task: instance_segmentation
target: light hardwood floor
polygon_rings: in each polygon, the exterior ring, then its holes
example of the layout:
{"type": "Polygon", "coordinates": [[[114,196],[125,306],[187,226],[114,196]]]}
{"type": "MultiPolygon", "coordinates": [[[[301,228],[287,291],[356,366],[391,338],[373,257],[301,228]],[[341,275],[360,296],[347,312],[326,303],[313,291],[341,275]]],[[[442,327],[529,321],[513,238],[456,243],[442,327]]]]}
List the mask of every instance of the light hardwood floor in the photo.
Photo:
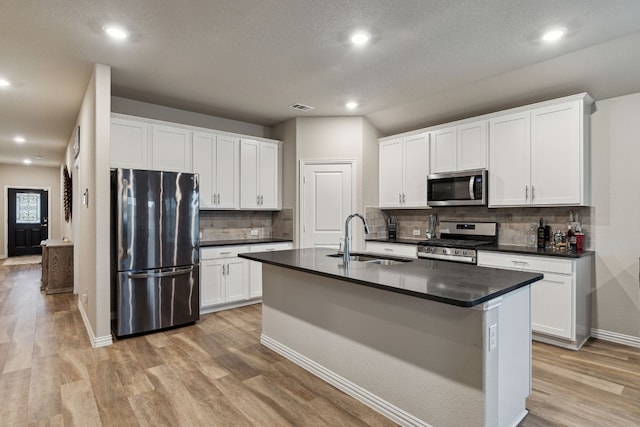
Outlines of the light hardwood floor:
{"type": "MultiPolygon", "coordinates": [[[[0,267],[0,426],[45,425],[130,426],[393,426],[392,422],[259,344],[261,306],[256,305],[203,316],[196,325],[119,341],[108,347],[94,349],[90,347],[74,295],[69,294],[45,295],[39,292],[40,269],[36,266],[0,267]]],[[[640,425],[640,350],[592,339],[579,353],[534,342],[533,392],[528,401],[529,414],[521,426],[633,426],[640,425]]]]}

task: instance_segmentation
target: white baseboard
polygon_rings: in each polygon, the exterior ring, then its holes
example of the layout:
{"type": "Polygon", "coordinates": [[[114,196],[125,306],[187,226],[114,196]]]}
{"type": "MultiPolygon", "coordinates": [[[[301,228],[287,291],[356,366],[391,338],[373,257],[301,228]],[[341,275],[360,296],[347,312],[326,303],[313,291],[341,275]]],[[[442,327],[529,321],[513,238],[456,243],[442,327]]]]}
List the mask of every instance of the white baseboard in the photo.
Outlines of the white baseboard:
{"type": "Polygon", "coordinates": [[[261,343],[272,350],[342,391],[363,403],[401,426],[414,427],[431,427],[430,425],[352,382],[273,339],[261,334],[261,343]]]}
{"type": "Polygon", "coordinates": [[[591,329],[591,337],[600,339],[629,346],[636,347],[640,348],[640,337],[632,336],[604,330],[596,329],[591,329]]]}
{"type": "Polygon", "coordinates": [[[96,337],[92,327],[87,316],[82,303],[78,299],[78,306],[88,335],[92,346],[94,348],[106,346],[113,344],[113,339],[111,334],[104,336],[96,337]]]}

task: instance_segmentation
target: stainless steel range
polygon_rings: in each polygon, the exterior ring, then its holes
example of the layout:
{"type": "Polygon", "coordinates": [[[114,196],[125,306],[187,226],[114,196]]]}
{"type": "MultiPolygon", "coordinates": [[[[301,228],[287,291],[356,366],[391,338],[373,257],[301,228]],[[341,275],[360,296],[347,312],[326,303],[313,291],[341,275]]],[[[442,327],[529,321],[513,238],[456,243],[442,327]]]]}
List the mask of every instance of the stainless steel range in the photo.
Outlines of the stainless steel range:
{"type": "Polygon", "coordinates": [[[477,262],[476,248],[481,246],[495,243],[497,240],[497,223],[493,222],[456,222],[440,221],[440,238],[435,238],[419,242],[418,247],[418,257],[423,258],[442,260],[476,264],[477,262]]]}

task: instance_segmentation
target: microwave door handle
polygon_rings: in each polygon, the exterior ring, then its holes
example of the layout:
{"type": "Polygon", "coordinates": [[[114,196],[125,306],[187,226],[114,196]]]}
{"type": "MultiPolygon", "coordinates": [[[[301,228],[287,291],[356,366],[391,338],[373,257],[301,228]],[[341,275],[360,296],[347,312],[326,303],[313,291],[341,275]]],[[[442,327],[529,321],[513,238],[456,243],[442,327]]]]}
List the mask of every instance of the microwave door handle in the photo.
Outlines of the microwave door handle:
{"type": "Polygon", "coordinates": [[[470,178],[469,183],[469,199],[471,200],[475,200],[474,191],[474,182],[475,176],[472,175],[470,178]]]}

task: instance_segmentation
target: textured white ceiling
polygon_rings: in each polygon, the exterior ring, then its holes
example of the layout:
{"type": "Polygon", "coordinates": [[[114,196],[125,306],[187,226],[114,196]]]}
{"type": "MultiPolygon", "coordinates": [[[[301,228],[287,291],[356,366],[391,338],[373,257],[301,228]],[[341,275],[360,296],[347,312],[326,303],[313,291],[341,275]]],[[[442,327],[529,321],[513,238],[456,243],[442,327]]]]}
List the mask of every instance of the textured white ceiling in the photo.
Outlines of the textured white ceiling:
{"type": "Polygon", "coordinates": [[[363,115],[386,134],[587,90],[598,100],[640,90],[640,0],[395,0],[222,0],[70,1],[2,0],[0,19],[0,74],[14,82],[15,86],[0,91],[0,162],[16,162],[27,156],[43,155],[43,163],[58,164],[70,136],[94,62],[112,66],[113,95],[270,126],[298,115],[317,116],[363,115]],[[542,29],[559,24],[569,28],[569,36],[556,46],[544,45],[537,40],[542,29]],[[126,43],[116,43],[103,37],[102,25],[116,21],[129,29],[133,35],[126,43]],[[347,42],[350,31],[364,27],[375,36],[366,48],[355,48],[347,42]],[[316,107],[310,113],[300,113],[287,107],[296,101],[316,107]],[[351,113],[342,106],[351,97],[360,101],[363,107],[351,113]],[[30,142],[19,147],[11,140],[15,134],[24,134],[30,142]]]}

